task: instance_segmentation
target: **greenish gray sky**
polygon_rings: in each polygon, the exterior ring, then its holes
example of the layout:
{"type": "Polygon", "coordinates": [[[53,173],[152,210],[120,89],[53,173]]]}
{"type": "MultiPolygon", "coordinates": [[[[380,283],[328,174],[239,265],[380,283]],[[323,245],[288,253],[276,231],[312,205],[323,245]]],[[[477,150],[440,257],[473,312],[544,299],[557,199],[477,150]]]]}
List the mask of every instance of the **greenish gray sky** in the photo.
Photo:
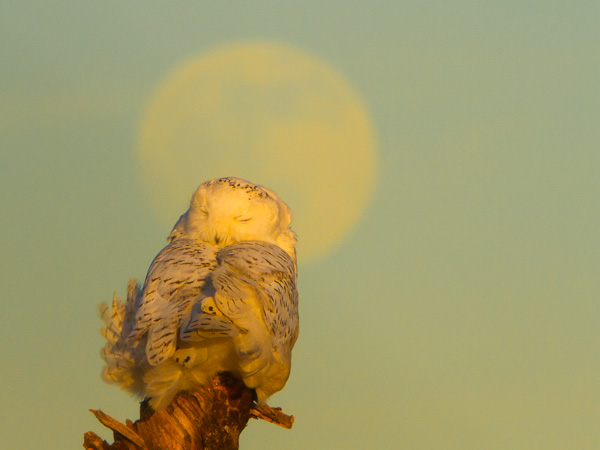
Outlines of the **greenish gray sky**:
{"type": "MultiPolygon", "coordinates": [[[[242,435],[241,449],[312,449],[551,450],[600,448],[600,298],[600,8],[597,1],[415,1],[191,2],[87,2],[62,0],[54,2],[4,2],[0,16],[0,160],[2,327],[0,435],[6,448],[79,448],[85,430],[111,437],[87,410],[99,408],[119,420],[138,417],[138,401],[102,381],[97,303],[110,300],[115,290],[123,296],[128,278],[142,278],[169,231],[149,197],[136,150],[144,114],[160,86],[184,62],[231,43],[261,40],[289,46],[331,67],[360,97],[373,129],[377,166],[371,199],[350,232],[323,257],[300,265],[301,330],[288,386],[270,402],[297,417],[293,431],[253,421],[242,435]]],[[[299,178],[292,165],[277,183],[299,178]]],[[[349,179],[348,190],[365,181],[349,179]]]]}

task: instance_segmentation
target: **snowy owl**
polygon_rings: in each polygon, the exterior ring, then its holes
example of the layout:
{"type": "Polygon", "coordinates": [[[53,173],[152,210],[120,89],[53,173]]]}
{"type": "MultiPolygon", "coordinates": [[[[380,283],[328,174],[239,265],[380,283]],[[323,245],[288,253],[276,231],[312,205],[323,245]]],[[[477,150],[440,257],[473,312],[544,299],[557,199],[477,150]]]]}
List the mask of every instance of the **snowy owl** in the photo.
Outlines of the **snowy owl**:
{"type": "Polygon", "coordinates": [[[134,280],[129,281],[126,303],[114,297],[111,310],[105,303],[101,307],[101,317],[105,324],[101,331],[107,342],[101,353],[106,364],[102,378],[148,400],[154,409],[161,409],[167,406],[178,392],[194,389],[206,383],[219,372],[230,372],[255,391],[259,404],[283,388],[290,374],[292,349],[298,336],[298,296],[296,288],[296,235],[290,228],[291,210],[273,191],[241,179],[228,177],[216,179],[201,184],[192,196],[190,207],[178,220],[168,238],[168,245],[160,251],[151,264],[142,287],[134,280]]]}

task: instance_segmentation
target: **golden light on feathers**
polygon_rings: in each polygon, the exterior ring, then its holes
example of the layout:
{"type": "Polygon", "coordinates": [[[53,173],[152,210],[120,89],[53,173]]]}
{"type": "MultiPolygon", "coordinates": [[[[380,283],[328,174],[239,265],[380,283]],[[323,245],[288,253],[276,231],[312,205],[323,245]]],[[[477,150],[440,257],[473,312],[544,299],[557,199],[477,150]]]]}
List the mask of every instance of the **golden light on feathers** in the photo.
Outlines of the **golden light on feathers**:
{"type": "Polygon", "coordinates": [[[111,311],[107,306],[102,307],[103,333],[107,341],[102,353],[106,363],[104,378],[137,395],[149,398],[152,408],[159,409],[166,407],[177,393],[183,390],[192,390],[206,383],[219,372],[230,372],[255,391],[258,401],[262,402],[285,385],[291,369],[291,352],[298,335],[298,297],[296,286],[295,234],[290,228],[291,212],[288,206],[272,191],[241,179],[229,177],[211,180],[200,185],[193,196],[188,211],[180,217],[168,238],[170,242],[152,261],[143,286],[130,281],[125,304],[114,298],[111,311]]]}

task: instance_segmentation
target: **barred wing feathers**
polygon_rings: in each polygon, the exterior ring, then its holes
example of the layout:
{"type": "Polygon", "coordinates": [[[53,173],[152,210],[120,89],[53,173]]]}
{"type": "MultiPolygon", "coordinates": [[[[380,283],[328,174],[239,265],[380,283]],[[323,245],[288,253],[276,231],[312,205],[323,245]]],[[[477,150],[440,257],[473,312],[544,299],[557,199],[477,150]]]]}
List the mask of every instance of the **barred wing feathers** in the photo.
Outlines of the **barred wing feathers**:
{"type": "Polygon", "coordinates": [[[211,277],[212,286],[211,295],[200,299],[188,322],[183,325],[181,336],[183,340],[199,340],[213,337],[234,336],[234,347],[237,354],[237,367],[231,369],[250,387],[255,388],[260,402],[282,388],[289,375],[291,364],[291,350],[298,336],[298,300],[295,263],[289,255],[279,247],[270,243],[255,241],[248,241],[226,246],[216,256],[217,263],[211,277]]]}
{"type": "Polygon", "coordinates": [[[298,330],[298,294],[296,288],[296,271],[294,262],[289,255],[278,246],[264,242],[243,242],[223,248],[217,256],[217,266],[213,275],[213,284],[216,291],[215,300],[218,308],[227,316],[234,318],[247,302],[243,295],[249,288],[255,291],[268,329],[273,335],[274,343],[278,346],[296,342],[298,330]]]}
{"type": "Polygon", "coordinates": [[[170,243],[162,249],[152,262],[142,287],[130,281],[126,303],[115,298],[111,309],[103,305],[101,316],[105,326],[102,331],[107,343],[102,353],[107,364],[104,377],[133,393],[145,396],[155,410],[166,407],[177,392],[194,389],[206,383],[217,373],[227,371],[242,379],[249,388],[255,389],[259,403],[283,388],[290,372],[292,348],[298,336],[298,295],[296,289],[296,236],[290,227],[291,210],[273,191],[233,176],[211,180],[201,184],[192,196],[189,208],[178,220],[169,237],[170,243]]]}
{"type": "Polygon", "coordinates": [[[184,238],[172,240],[156,257],[151,264],[144,284],[141,301],[137,310],[133,328],[129,335],[129,339],[134,342],[147,335],[146,354],[148,361],[151,365],[157,365],[174,354],[178,331],[184,317],[190,313],[193,300],[200,294],[216,264],[216,255],[219,248],[213,245],[184,238]]]}
{"type": "Polygon", "coordinates": [[[105,337],[106,343],[101,352],[101,356],[106,363],[102,373],[103,379],[108,382],[117,384],[124,388],[141,395],[145,391],[141,378],[141,373],[137,366],[139,361],[145,358],[144,350],[130,344],[127,338],[133,324],[136,310],[141,300],[141,288],[135,279],[130,279],[127,288],[127,298],[125,302],[118,299],[115,292],[111,308],[105,303],[100,304],[99,311],[101,319],[104,324],[100,331],[101,335],[105,337]]]}

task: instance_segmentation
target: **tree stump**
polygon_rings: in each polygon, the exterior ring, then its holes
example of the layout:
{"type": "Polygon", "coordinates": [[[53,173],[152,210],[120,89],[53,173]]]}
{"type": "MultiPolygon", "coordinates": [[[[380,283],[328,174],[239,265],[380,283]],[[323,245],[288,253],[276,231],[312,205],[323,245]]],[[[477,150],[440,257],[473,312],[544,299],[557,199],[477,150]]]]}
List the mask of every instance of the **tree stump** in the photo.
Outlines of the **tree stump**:
{"type": "Polygon", "coordinates": [[[247,424],[250,417],[266,420],[291,429],[294,417],[285,415],[278,409],[271,408],[266,405],[259,406],[253,403],[253,391],[229,374],[220,374],[207,385],[194,392],[183,392],[177,395],[168,407],[163,410],[155,411],[150,407],[147,401],[141,403],[139,420],[134,423],[128,420],[125,425],[100,411],[91,410],[102,424],[113,430],[115,442],[111,445],[92,432],[87,432],[84,436],[84,448],[90,450],[232,450],[239,449],[239,436],[247,424]]]}

